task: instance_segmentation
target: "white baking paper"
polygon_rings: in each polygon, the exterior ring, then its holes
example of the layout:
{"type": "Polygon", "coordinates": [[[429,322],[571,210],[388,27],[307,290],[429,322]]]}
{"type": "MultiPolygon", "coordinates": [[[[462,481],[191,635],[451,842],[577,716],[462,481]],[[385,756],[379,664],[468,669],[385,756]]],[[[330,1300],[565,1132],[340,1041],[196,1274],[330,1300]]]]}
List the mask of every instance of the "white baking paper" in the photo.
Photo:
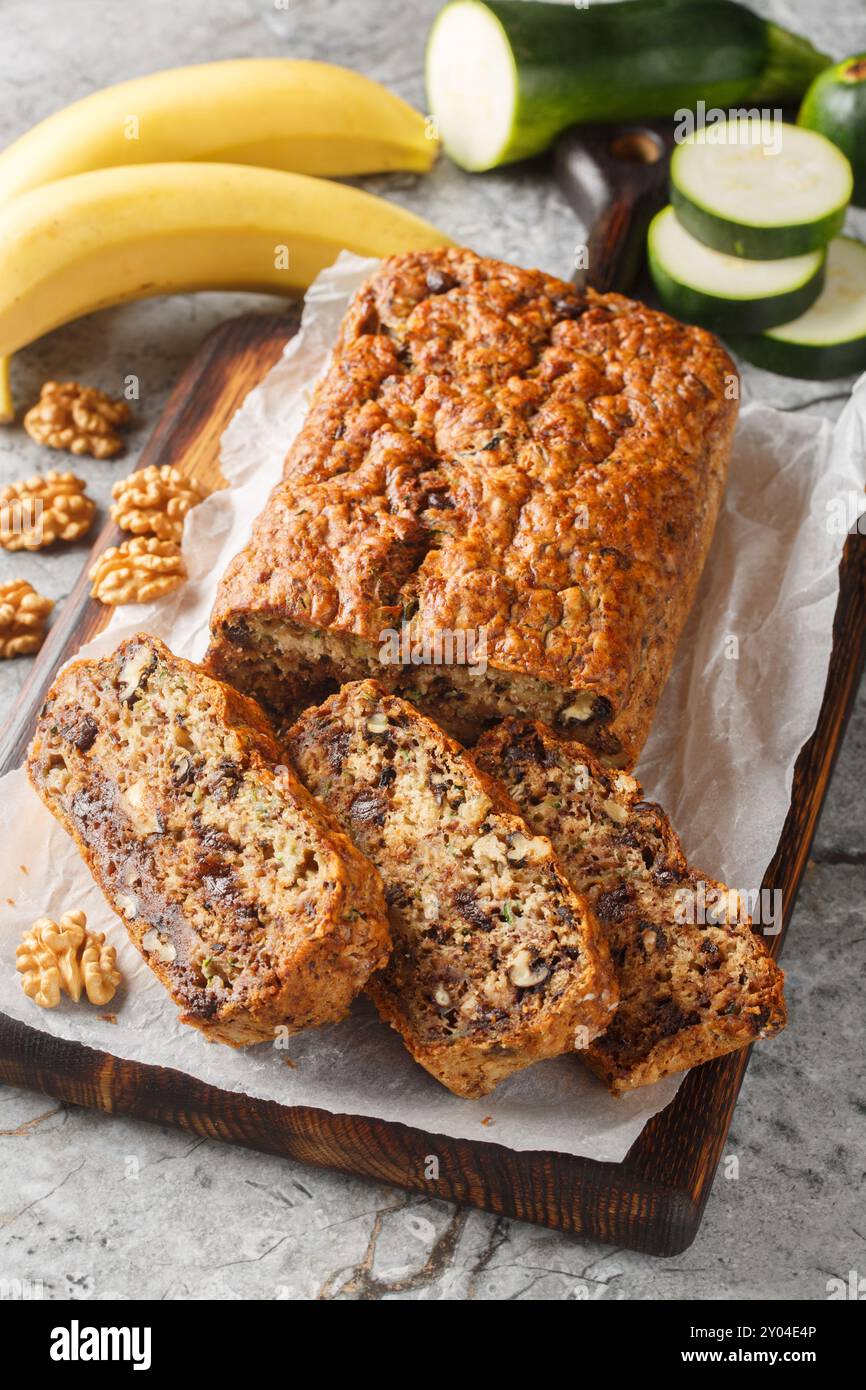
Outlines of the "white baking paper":
{"type": "MultiPolygon", "coordinates": [[[[729,492],[699,593],[641,768],[648,793],[668,807],[690,853],[710,872],[743,889],[757,886],[772,855],[787,811],[794,761],[817,720],[828,662],[843,535],[839,507],[856,515],[866,476],[866,378],[862,379],[835,429],[824,421],[751,405],[744,410],[737,435],[729,492]]],[[[282,1103],[383,1118],[447,1135],[486,1140],[518,1149],[551,1150],[618,1162],[650,1117],[671,1100],[679,1083],[673,1078],[617,1101],[570,1056],[536,1066],[503,1083],[493,1095],[475,1103],[456,1099],[411,1061],[397,1035],[379,1022],[370,1004],[359,1000],[346,1022],[290,1039],[285,1050],[266,1046],[236,1052],[178,1024],[174,1006],[129,942],[65,835],[17,771],[3,780],[0,795],[0,1010],[33,1026],[142,1062],[179,1069],[214,1085],[282,1103]],[[71,907],[84,907],[92,928],[107,931],[117,948],[125,985],[105,1011],[65,1001],[54,1011],[40,1011],[21,991],[14,954],[22,931],[41,915],[58,916],[71,907]]],[[[101,655],[138,629],[157,633],[179,654],[199,658],[206,646],[208,617],[218,576],[248,536],[308,406],[312,386],[324,368],[349,296],[373,264],[345,254],[308,293],[302,328],[262,385],[249,396],[222,439],[222,469],[232,488],[209,498],[189,516],[183,545],[191,582],[156,605],[118,610],[106,632],[83,649],[83,655],[101,655]]]]}

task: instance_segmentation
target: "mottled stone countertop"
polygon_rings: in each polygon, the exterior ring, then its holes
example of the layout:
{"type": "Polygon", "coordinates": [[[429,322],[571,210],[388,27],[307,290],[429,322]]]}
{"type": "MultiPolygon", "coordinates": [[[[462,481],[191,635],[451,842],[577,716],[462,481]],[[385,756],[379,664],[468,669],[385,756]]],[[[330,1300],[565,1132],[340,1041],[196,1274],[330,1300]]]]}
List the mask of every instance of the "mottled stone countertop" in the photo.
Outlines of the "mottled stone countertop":
{"type": "MultiPolygon", "coordinates": [[[[779,1040],[755,1050],[725,1152],[739,1159],[736,1181],[720,1166],[700,1233],[689,1251],[668,1261],[616,1250],[209,1140],[58,1104],[41,1095],[0,1087],[0,1278],[37,1280],[50,1298],[259,1298],[556,1299],[582,1296],[635,1299],[824,1298],[829,1277],[866,1269],[866,1222],[863,1215],[864,1125],[863,987],[866,982],[866,798],[866,699],[862,688],[837,766],[785,949],[791,1024],[779,1040]]],[[[51,111],[112,81],[176,64],[233,56],[288,55],[325,59],[358,67],[423,106],[422,42],[438,0],[159,0],[132,7],[124,0],[4,0],[0,80],[0,144],[51,111]]],[[[112,481],[132,467],[180,371],[211,326],[250,306],[250,296],[204,295],[157,300],[98,314],[57,331],[15,359],[15,388],[20,403],[31,404],[44,379],[73,377],[115,392],[131,372],[142,382],[136,427],[123,462],[75,462],[104,508],[112,481]]],[[[412,207],[479,250],[568,275],[580,230],[542,165],[471,178],[443,161],[429,178],[395,175],[365,184],[412,207]]],[[[822,7],[805,0],[778,0],[762,7],[836,56],[866,49],[862,0],[822,7]]],[[[19,574],[59,601],[68,593],[86,555],[85,545],[58,553],[0,557],[0,579],[19,574]]],[[[810,386],[747,370],[745,395],[783,407],[839,413],[845,383],[810,386]]],[[[46,468],[46,456],[18,428],[0,429],[0,481],[46,468]]],[[[7,713],[29,663],[0,662],[0,714],[7,713]]]]}

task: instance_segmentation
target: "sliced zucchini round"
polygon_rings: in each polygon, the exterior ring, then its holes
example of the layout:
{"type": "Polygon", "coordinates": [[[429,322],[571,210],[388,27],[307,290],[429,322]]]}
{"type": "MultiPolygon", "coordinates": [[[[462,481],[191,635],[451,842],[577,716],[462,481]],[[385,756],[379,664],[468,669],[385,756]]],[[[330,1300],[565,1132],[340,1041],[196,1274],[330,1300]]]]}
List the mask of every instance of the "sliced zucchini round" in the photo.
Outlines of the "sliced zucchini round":
{"type": "Polygon", "coordinates": [[[748,259],[783,259],[823,248],[841,229],[854,184],[851,166],[844,153],[820,133],[786,123],[733,120],[701,128],[674,149],[670,170],[672,202],[685,229],[714,249],[748,259]]]}
{"type": "Polygon", "coordinates": [[[750,362],[782,375],[814,380],[826,380],[866,370],[866,244],[848,236],[836,238],[828,250],[825,288],[810,309],[795,320],[758,335],[729,335],[728,340],[732,347],[750,362]]]}
{"type": "Polygon", "coordinates": [[[687,232],[670,204],[653,218],[648,235],[648,259],[653,280],[662,305],[675,317],[723,332],[735,331],[753,333],[781,324],[804,312],[817,298],[823,284],[825,252],[821,250],[783,260],[762,261],[742,259],[710,248],[687,232]]]}
{"type": "Polygon", "coordinates": [[[866,206],[866,53],[860,53],[828,68],[814,79],[807,91],[798,116],[798,124],[821,133],[833,142],[850,160],[854,175],[854,190],[851,200],[858,206],[866,206]]]}

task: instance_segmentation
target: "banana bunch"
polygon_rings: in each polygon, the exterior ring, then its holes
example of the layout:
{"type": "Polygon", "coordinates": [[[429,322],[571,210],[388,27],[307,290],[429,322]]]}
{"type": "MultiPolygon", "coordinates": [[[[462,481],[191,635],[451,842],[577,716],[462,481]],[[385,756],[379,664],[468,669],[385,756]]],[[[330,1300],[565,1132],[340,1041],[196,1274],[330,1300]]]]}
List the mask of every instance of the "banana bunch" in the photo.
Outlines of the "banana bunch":
{"type": "Polygon", "coordinates": [[[199,289],[242,289],[297,294],[344,249],[371,256],[447,244],[450,240],[427,222],[384,200],[314,175],[344,176],[396,169],[426,172],[436,159],[437,146],[422,115],[380,85],[352,71],[322,63],[285,59],[246,59],[169,70],[100,91],[49,117],[0,154],[0,421],[13,418],[7,363],[11,354],[57,326],[86,313],[136,298],[199,289]]]}

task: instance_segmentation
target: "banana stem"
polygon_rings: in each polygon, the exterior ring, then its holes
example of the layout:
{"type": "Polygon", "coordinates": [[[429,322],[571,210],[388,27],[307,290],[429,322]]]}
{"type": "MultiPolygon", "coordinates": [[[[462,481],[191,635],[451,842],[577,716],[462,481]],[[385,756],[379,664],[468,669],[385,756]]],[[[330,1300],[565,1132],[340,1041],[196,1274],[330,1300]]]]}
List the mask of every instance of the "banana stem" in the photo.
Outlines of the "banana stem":
{"type": "Polygon", "coordinates": [[[7,424],[14,420],[15,410],[11,392],[10,375],[9,368],[11,359],[7,357],[0,357],[0,423],[7,424]]]}

